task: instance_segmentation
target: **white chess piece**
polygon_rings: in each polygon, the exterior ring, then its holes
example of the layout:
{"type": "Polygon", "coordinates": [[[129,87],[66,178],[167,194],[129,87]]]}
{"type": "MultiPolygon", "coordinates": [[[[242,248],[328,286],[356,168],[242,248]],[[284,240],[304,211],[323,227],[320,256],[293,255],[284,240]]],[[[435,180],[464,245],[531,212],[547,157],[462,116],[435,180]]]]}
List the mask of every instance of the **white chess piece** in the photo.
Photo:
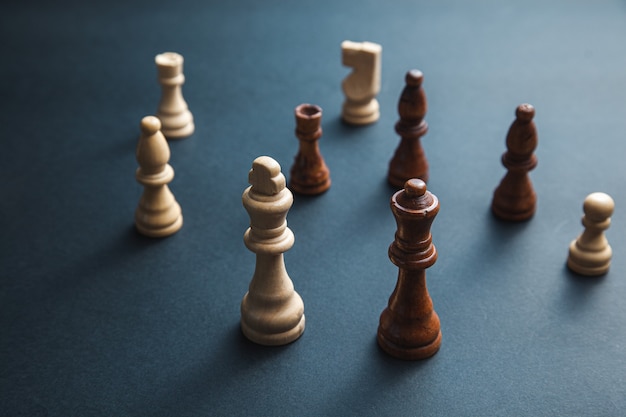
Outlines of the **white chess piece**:
{"type": "Polygon", "coordinates": [[[169,145],[160,130],[161,124],[158,118],[151,116],[145,116],[141,122],[141,134],[136,151],[136,157],[140,167],[136,171],[136,180],[144,186],[144,190],[135,213],[135,224],[138,231],[146,236],[155,237],[166,237],[176,232],[182,227],[183,221],[180,205],[176,201],[167,184],[171,182],[174,176],[174,170],[168,163],[170,156],[169,145]]]}
{"type": "Polygon", "coordinates": [[[381,66],[381,59],[382,47],[376,43],[344,41],[341,45],[342,49],[342,62],[344,66],[352,67],[353,71],[343,80],[342,87],[345,97],[342,109],[342,119],[348,123],[358,125],[371,124],[380,118],[379,105],[376,96],[380,90],[381,66]]]}
{"type": "Polygon", "coordinates": [[[593,276],[602,275],[608,272],[612,255],[612,250],[603,232],[609,228],[611,220],[610,217],[614,210],[614,201],[610,196],[604,193],[595,192],[589,195],[585,198],[583,207],[584,215],[582,218],[582,223],[585,228],[583,232],[576,240],[572,241],[569,247],[569,254],[567,264],[570,269],[579,274],[589,276],[593,276]]]}
{"type": "Polygon", "coordinates": [[[286,219],[287,213],[293,202],[292,192],[286,188],[286,181],[279,164],[273,158],[262,156],[255,159],[249,174],[250,187],[245,190],[242,197],[243,204],[250,217],[250,227],[245,232],[244,241],[247,248],[256,254],[256,268],[248,290],[241,303],[241,327],[245,336],[254,342],[264,345],[282,345],[292,342],[301,336],[305,327],[304,304],[299,294],[295,292],[293,284],[285,268],[283,254],[294,245],[294,235],[287,225],[286,219]]]}
{"type": "Polygon", "coordinates": [[[185,77],[183,73],[183,57],[179,54],[172,52],[168,52],[157,55],[155,58],[158,74],[158,80],[162,88],[162,93],[156,116],[161,120],[162,126],[161,130],[167,139],[179,139],[192,135],[195,129],[193,117],[182,94],[182,85],[185,81],[185,77]]]}

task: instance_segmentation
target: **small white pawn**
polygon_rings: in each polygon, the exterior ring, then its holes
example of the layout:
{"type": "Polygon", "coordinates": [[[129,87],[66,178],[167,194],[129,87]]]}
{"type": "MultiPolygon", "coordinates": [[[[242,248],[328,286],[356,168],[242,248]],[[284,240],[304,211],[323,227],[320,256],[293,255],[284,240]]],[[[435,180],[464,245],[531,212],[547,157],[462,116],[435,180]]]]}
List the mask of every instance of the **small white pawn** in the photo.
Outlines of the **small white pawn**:
{"type": "Polygon", "coordinates": [[[305,327],[304,304],[299,294],[295,292],[293,284],[285,268],[283,254],[294,245],[294,235],[287,225],[286,219],[287,213],[293,202],[292,192],[286,188],[286,181],[279,164],[273,159],[267,156],[262,156],[255,159],[249,174],[249,186],[242,195],[243,204],[250,217],[250,226],[244,234],[244,241],[247,248],[256,254],[256,268],[248,290],[243,299],[241,305],[241,328],[245,336],[252,341],[264,345],[282,345],[292,342],[301,336],[305,327]]]}
{"type": "Polygon", "coordinates": [[[140,167],[136,171],[136,180],[145,187],[135,214],[135,224],[137,229],[141,234],[151,237],[166,237],[176,232],[182,227],[183,221],[180,207],[168,187],[174,176],[174,170],[168,163],[170,156],[169,145],[160,130],[161,126],[159,119],[153,116],[145,116],[141,122],[141,134],[136,151],[136,157],[140,167]]]}
{"type": "Polygon", "coordinates": [[[345,122],[356,125],[364,125],[376,122],[380,118],[379,105],[376,97],[380,90],[381,68],[381,58],[382,48],[379,44],[368,42],[359,42],[345,41],[341,43],[342,51],[342,62],[344,66],[352,67],[353,71],[343,80],[342,87],[345,97],[342,109],[342,117],[345,122]]]}
{"type": "Polygon", "coordinates": [[[161,120],[162,126],[162,133],[169,139],[179,139],[192,135],[195,129],[193,117],[182,94],[182,85],[185,81],[185,77],[183,73],[183,56],[173,52],[168,52],[157,55],[155,58],[158,74],[158,80],[162,88],[162,93],[156,116],[161,120]]]}
{"type": "Polygon", "coordinates": [[[612,250],[603,232],[609,228],[611,220],[610,217],[614,210],[614,201],[610,196],[604,193],[597,192],[589,195],[585,198],[583,207],[584,215],[582,218],[582,223],[585,228],[583,232],[576,240],[572,241],[569,247],[569,254],[567,264],[570,269],[579,274],[589,276],[596,276],[605,274],[609,269],[612,254],[612,250]]]}

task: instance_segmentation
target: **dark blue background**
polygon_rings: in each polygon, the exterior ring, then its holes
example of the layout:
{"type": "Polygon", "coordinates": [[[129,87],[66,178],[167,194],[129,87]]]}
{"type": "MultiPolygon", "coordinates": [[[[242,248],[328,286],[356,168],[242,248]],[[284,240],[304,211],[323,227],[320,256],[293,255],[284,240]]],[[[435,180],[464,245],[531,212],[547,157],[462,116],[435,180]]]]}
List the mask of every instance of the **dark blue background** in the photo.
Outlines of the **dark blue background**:
{"type": "Polygon", "coordinates": [[[230,415],[287,416],[355,415],[402,416],[623,415],[626,405],[626,186],[626,3],[622,1],[314,1],[154,1],[134,2],[2,2],[0,12],[0,414],[8,416],[182,416],[230,415]],[[422,141],[431,165],[429,189],[439,197],[442,208],[431,230],[440,259],[428,272],[428,286],[442,324],[443,346],[434,358],[416,363],[395,360],[378,351],[375,340],[378,319],[395,284],[397,270],[386,256],[396,228],[388,203],[393,190],[385,183],[387,165],[399,140],[393,129],[405,72],[414,67],[424,71],[430,130],[422,141]],[[239,305],[254,270],[254,256],[241,241],[249,220],[240,200],[253,158],[266,154],[278,160],[287,175],[297,149],[293,108],[306,101],[324,108],[321,148],[334,180],[329,192],[313,199],[297,196],[287,219],[297,242],[285,256],[287,269],[305,304],[307,326],[303,337],[289,346],[270,348],[250,344],[239,331],[239,305]],[[170,185],[183,210],[185,224],[179,233],[162,241],[141,237],[133,229],[133,214],[142,190],[134,179],[136,143],[141,117],[154,113],[160,96],[153,56],[169,50],[184,54],[186,81],[182,91],[195,117],[196,131],[192,138],[170,143],[176,177],[170,185]],[[525,101],[536,106],[539,165],[531,175],[538,197],[537,214],[526,224],[508,224],[494,220],[489,211],[492,192],[505,172],[499,161],[515,107],[525,101]],[[341,81],[350,71],[341,65],[340,44],[344,39],[382,43],[381,119],[374,125],[355,129],[340,123],[341,81]],[[610,273],[602,278],[579,278],[565,269],[568,243],[580,233],[583,197],[596,190],[611,193],[617,205],[608,237],[615,253],[610,273]]]}

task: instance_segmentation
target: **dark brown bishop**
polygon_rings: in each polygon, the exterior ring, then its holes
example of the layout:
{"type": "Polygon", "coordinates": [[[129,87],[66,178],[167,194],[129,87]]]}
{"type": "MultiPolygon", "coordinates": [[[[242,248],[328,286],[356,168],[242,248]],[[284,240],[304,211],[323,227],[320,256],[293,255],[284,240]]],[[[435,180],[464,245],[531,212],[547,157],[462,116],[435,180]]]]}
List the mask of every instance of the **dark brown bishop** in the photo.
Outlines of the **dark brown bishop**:
{"type": "Polygon", "coordinates": [[[537,164],[537,159],[533,152],[537,146],[538,142],[536,127],[533,121],[535,110],[531,104],[520,104],[515,111],[516,119],[511,125],[506,138],[507,151],[502,155],[502,163],[508,171],[494,192],[491,208],[494,214],[499,218],[509,221],[524,221],[530,219],[535,214],[537,198],[528,174],[537,164]]]}
{"type": "Polygon", "coordinates": [[[418,178],[428,182],[428,162],[421,144],[420,138],[428,132],[428,126],[424,118],[427,111],[427,99],[422,87],[423,75],[421,71],[413,69],[406,73],[405,80],[406,84],[401,94],[398,106],[398,111],[400,118],[395,127],[396,132],[402,138],[389,164],[388,177],[388,182],[396,188],[401,188],[408,179],[418,178]]]}

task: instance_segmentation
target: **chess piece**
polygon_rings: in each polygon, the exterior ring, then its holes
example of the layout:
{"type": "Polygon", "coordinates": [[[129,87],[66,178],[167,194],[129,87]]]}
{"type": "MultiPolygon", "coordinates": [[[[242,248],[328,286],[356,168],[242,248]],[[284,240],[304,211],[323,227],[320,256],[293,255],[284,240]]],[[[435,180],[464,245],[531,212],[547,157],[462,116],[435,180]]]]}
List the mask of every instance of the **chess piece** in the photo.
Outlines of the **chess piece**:
{"type": "Polygon", "coordinates": [[[305,327],[304,304],[298,293],[294,291],[294,287],[285,267],[283,254],[294,245],[294,235],[287,225],[286,219],[287,213],[293,202],[293,195],[285,186],[285,178],[281,172],[280,166],[273,158],[262,156],[254,160],[249,176],[250,187],[245,190],[242,197],[243,204],[250,217],[250,227],[245,232],[244,241],[247,248],[256,254],[256,268],[247,293],[243,298],[241,305],[241,327],[245,336],[254,342],[264,345],[282,345],[292,342],[301,336],[305,327]]]}
{"type": "Polygon", "coordinates": [[[401,94],[398,106],[398,110],[400,118],[395,127],[396,132],[401,136],[401,140],[389,164],[388,179],[389,183],[397,188],[401,188],[408,179],[418,178],[428,182],[428,162],[419,139],[428,132],[428,126],[424,118],[427,111],[427,101],[426,96],[422,88],[423,76],[422,72],[418,70],[410,70],[405,77],[406,85],[401,94]]]}
{"type": "Polygon", "coordinates": [[[391,197],[391,208],[397,224],[397,230],[394,241],[389,248],[389,258],[399,269],[397,284],[389,300],[388,307],[381,313],[377,336],[378,343],[385,352],[400,359],[411,360],[428,358],[437,352],[441,343],[440,321],[427,290],[425,269],[433,265],[437,259],[437,251],[432,242],[430,228],[439,210],[439,203],[437,197],[428,191],[424,182],[419,179],[411,179],[405,183],[404,189],[397,192],[391,197]]]}
{"type": "Polygon", "coordinates": [[[342,109],[342,119],[349,124],[364,125],[376,122],[380,118],[379,105],[376,97],[380,90],[381,66],[381,56],[382,48],[379,44],[368,42],[360,42],[345,41],[341,43],[342,53],[342,62],[344,66],[352,67],[353,71],[343,80],[342,87],[345,97],[342,109]]]}
{"type": "Polygon", "coordinates": [[[295,133],[299,141],[299,150],[295,158],[294,163],[290,171],[290,179],[289,188],[296,193],[311,195],[320,194],[327,190],[331,184],[330,173],[320,152],[319,148],[318,141],[322,134],[321,124],[322,110],[319,106],[308,104],[301,104],[295,108],[296,126],[295,133]]]}
{"type": "Polygon", "coordinates": [[[185,81],[185,77],[183,73],[183,57],[179,54],[172,52],[168,52],[157,55],[155,58],[158,74],[158,80],[162,88],[162,94],[156,116],[161,120],[162,128],[162,133],[169,139],[180,139],[189,136],[193,133],[195,128],[192,114],[189,110],[187,104],[182,95],[182,85],[185,81]]]}
{"type": "Polygon", "coordinates": [[[180,207],[167,185],[171,182],[174,176],[174,170],[168,163],[170,156],[170,151],[167,141],[160,131],[161,123],[157,117],[147,116],[141,120],[141,134],[136,151],[136,158],[140,166],[136,171],[136,180],[145,187],[135,214],[135,222],[137,230],[142,234],[151,237],[166,237],[176,232],[182,227],[183,219],[180,207]]]}
{"type": "Polygon", "coordinates": [[[585,228],[583,232],[576,240],[572,241],[569,247],[569,254],[567,264],[571,270],[579,274],[589,276],[597,276],[605,274],[609,270],[612,254],[612,250],[603,232],[609,228],[614,207],[614,201],[610,196],[604,193],[595,192],[589,195],[585,198],[583,206],[584,215],[582,218],[582,223],[585,228]]]}
{"type": "Polygon", "coordinates": [[[537,164],[537,159],[533,152],[537,146],[538,140],[536,129],[533,119],[535,112],[534,106],[527,104],[520,104],[516,110],[516,119],[511,125],[506,138],[507,151],[502,155],[502,163],[508,170],[501,182],[494,192],[492,203],[492,211],[499,218],[509,221],[522,221],[530,219],[535,213],[537,198],[528,174],[537,164]]]}

